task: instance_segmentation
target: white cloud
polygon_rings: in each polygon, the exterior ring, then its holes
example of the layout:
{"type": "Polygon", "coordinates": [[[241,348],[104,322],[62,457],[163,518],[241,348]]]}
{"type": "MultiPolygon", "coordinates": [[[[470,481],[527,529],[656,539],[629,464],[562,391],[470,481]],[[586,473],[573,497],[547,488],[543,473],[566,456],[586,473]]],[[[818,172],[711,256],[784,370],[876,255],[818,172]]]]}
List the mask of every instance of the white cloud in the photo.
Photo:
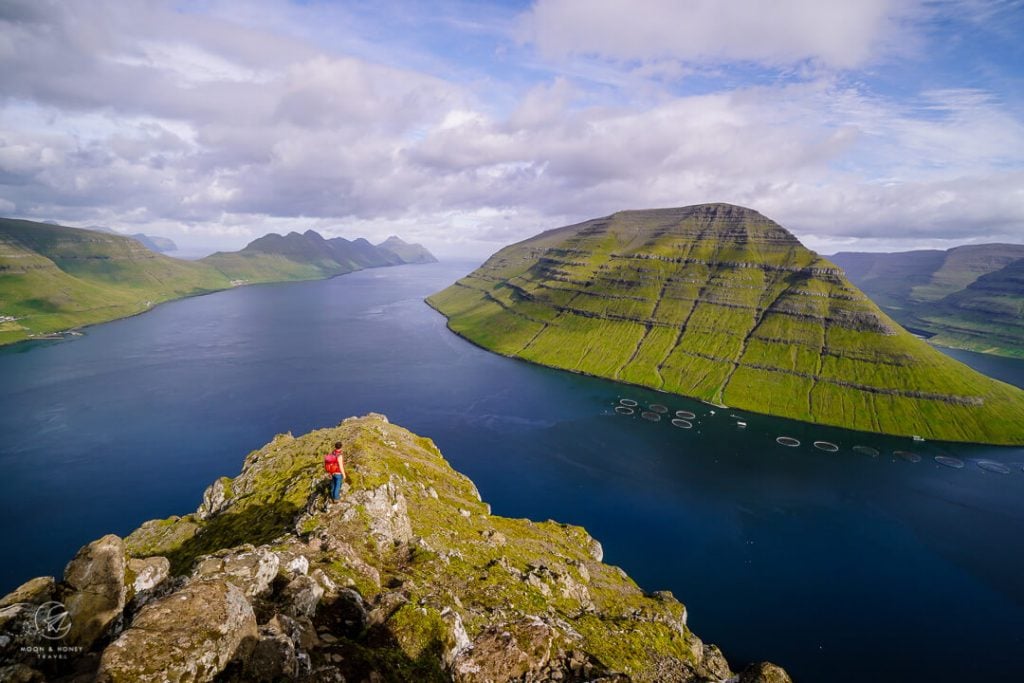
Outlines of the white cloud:
{"type": "MultiPolygon", "coordinates": [[[[624,14],[620,3],[589,3],[593,32],[585,36],[577,24],[534,29],[567,31],[567,52],[588,52],[590,43],[610,46],[601,55],[630,63],[599,66],[622,80],[619,86],[562,76],[512,82],[499,107],[479,96],[503,85],[497,76],[481,84],[456,83],[413,69],[384,65],[302,41],[299,31],[270,31],[267,20],[232,21],[231,16],[253,17],[262,3],[217,4],[217,16],[181,13],[160,2],[126,6],[99,2],[86,14],[74,3],[23,3],[0,11],[0,189],[5,213],[167,235],[182,241],[234,248],[265,232],[308,228],[380,239],[396,232],[449,253],[461,249],[482,253],[545,229],[622,209],[726,201],[751,206],[820,244],[841,243],[848,235],[868,239],[1024,239],[1024,118],[985,89],[936,88],[898,100],[879,96],[857,81],[812,68],[805,76],[686,95],[657,85],[689,74],[679,59],[751,59],[775,62],[814,60],[834,66],[857,64],[892,37],[904,7],[879,2],[841,3],[838,15],[850,28],[823,48],[811,34],[839,31],[813,6],[781,0],[755,22],[730,3],[692,3],[685,26],[674,2],[624,14]],[[648,92],[627,87],[639,78],[650,80],[648,92]],[[619,32],[619,41],[602,42],[601,31],[619,32]],[[672,41],[695,33],[683,52],[672,41]]],[[[537,4],[532,21],[579,11],[578,4],[545,1],[537,4]]],[[[271,6],[290,21],[318,8],[271,6]]],[[[535,33],[539,46],[557,35],[535,33]]]]}
{"type": "Polygon", "coordinates": [[[855,2],[811,0],[646,0],[640,3],[623,0],[539,0],[523,18],[522,38],[536,44],[546,56],[593,55],[621,61],[671,58],[687,61],[711,60],[762,62],[775,65],[815,60],[836,68],[850,68],[863,65],[881,52],[898,48],[902,21],[913,7],[899,0],[859,0],[855,2]]]}

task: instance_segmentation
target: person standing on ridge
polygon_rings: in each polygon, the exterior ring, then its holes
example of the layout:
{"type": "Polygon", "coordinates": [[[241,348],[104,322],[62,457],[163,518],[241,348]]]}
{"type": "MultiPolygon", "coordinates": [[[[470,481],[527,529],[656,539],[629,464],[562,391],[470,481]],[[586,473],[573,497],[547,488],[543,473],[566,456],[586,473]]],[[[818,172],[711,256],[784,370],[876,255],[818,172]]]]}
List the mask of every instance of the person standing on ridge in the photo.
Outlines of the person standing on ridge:
{"type": "Polygon", "coordinates": [[[330,453],[324,456],[324,467],[326,472],[332,477],[331,488],[331,498],[333,502],[339,500],[343,482],[345,477],[344,460],[344,456],[341,450],[342,444],[340,441],[334,443],[334,450],[330,453]]]}

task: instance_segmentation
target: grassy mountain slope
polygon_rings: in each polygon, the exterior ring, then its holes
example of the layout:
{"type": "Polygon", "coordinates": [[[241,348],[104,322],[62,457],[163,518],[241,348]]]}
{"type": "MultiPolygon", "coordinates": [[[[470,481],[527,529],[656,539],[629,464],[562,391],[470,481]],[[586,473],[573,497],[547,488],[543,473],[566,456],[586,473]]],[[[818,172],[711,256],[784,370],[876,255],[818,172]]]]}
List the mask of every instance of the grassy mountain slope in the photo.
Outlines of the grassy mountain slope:
{"type": "Polygon", "coordinates": [[[450,329],[489,349],[546,365],[614,379],[759,412],[862,430],[959,441],[1024,444],[1024,392],[960,365],[903,330],[846,279],[841,269],[802,246],[787,230],[754,211],[723,203],[672,209],[623,212],[552,231],[500,250],[477,270],[427,301],[449,318],[450,329]]]}
{"type": "Polygon", "coordinates": [[[396,236],[390,236],[383,242],[377,245],[377,248],[393,255],[405,263],[431,263],[438,261],[426,248],[419,244],[412,244],[408,243],[396,236]]]}
{"type": "Polygon", "coordinates": [[[14,219],[0,219],[0,345],[132,315],[168,300],[249,283],[320,279],[371,267],[405,264],[400,255],[378,248],[366,240],[325,239],[313,231],[260,237],[238,252],[219,252],[198,261],[185,261],[156,254],[135,239],[110,233],[14,219]]]}
{"type": "Polygon", "coordinates": [[[827,258],[843,269],[847,277],[881,306],[898,310],[907,306],[916,287],[930,287],[933,274],[941,268],[945,260],[946,252],[939,250],[920,250],[900,253],[841,252],[827,258]]]}
{"type": "Polygon", "coordinates": [[[919,313],[919,318],[922,325],[937,332],[929,341],[947,346],[960,347],[1024,358],[1024,257],[996,271],[982,276],[964,288],[949,295],[919,313]]]}
{"type": "Polygon", "coordinates": [[[407,260],[402,254],[372,244],[364,238],[349,240],[342,238],[325,239],[316,232],[310,230],[301,234],[293,232],[285,236],[269,234],[254,241],[241,251],[228,253],[220,252],[204,258],[200,262],[213,266],[234,281],[247,283],[295,280],[321,279],[355,271],[363,268],[427,262],[416,249],[421,250],[434,262],[433,256],[419,245],[406,245],[412,249],[407,260]]]}
{"type": "Polygon", "coordinates": [[[0,219],[0,316],[17,319],[0,322],[0,344],[139,313],[160,302],[184,296],[222,289],[230,285],[221,273],[199,264],[177,260],[154,253],[132,238],[29,221],[0,219]]]}
{"type": "Polygon", "coordinates": [[[830,258],[846,271],[848,277],[902,324],[934,335],[929,341],[942,345],[1013,356],[1024,357],[1024,322],[1019,311],[1024,302],[1024,288],[1010,270],[1007,275],[973,287],[982,277],[999,272],[1024,257],[1024,245],[1001,244],[960,246],[946,251],[918,251],[884,254],[841,252],[830,258]]]}

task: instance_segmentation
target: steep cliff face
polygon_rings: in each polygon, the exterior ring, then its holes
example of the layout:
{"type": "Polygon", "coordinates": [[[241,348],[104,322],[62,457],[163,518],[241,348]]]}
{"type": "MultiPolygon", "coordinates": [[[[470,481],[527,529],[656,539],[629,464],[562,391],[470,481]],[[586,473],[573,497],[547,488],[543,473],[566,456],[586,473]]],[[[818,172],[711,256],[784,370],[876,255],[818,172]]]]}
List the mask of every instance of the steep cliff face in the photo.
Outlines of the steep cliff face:
{"type": "Polygon", "coordinates": [[[629,211],[550,231],[499,251],[473,273],[427,300],[449,319],[449,328],[486,348],[542,364],[654,388],[753,411],[867,431],[950,440],[1009,444],[1024,443],[1024,392],[984,376],[951,359],[906,332],[847,280],[841,269],[807,249],[786,229],[753,210],[724,203],[670,209],[629,211]]]}
{"type": "MultiPolygon", "coordinates": [[[[668,593],[645,594],[620,569],[602,563],[601,545],[579,527],[493,516],[469,479],[451,469],[432,442],[389,423],[382,415],[371,415],[299,437],[281,435],[247,457],[241,475],[212,483],[195,514],[148,522],[124,539],[109,535],[81,549],[59,582],[47,577],[32,580],[0,602],[4,668],[0,679],[47,675],[48,680],[157,681],[575,681],[724,681],[735,676],[719,649],[705,644],[686,627],[686,608],[668,593]],[[32,624],[39,604],[61,600],[71,614],[67,643],[82,648],[69,660],[48,661],[31,649],[40,639],[32,624]],[[336,441],[344,443],[349,479],[340,502],[328,503],[320,456],[336,441]]],[[[765,663],[748,666],[740,681],[788,681],[781,669],[765,663]]]]}

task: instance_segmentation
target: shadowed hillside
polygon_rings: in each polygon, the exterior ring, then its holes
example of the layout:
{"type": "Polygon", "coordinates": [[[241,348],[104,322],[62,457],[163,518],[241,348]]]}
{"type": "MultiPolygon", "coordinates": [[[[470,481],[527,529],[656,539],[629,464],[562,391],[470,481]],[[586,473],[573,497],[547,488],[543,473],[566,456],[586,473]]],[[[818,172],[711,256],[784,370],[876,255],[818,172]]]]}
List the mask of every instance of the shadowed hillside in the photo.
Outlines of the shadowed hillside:
{"type": "Polygon", "coordinates": [[[902,324],[933,336],[928,339],[934,344],[1024,358],[1024,316],[1019,312],[1024,305],[1024,288],[1014,276],[1014,263],[1024,258],[1024,245],[1004,244],[986,244],[957,247],[946,251],[929,250],[892,253],[839,252],[830,258],[844,269],[848,277],[902,324]],[[995,279],[978,282],[990,275],[995,279]],[[994,274],[1009,268],[1002,276],[994,274]]]}

